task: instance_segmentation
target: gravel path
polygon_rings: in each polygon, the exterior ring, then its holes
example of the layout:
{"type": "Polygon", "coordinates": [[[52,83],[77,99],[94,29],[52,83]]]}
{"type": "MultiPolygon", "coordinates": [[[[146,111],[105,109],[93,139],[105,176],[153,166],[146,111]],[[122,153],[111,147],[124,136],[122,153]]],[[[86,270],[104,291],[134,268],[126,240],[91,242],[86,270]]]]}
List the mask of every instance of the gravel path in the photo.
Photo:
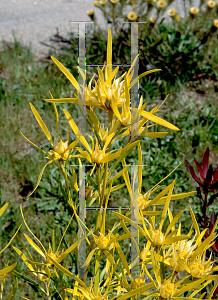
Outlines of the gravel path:
{"type": "MultiPolygon", "coordinates": [[[[0,0],[0,42],[3,39],[9,42],[14,42],[12,31],[14,31],[16,38],[22,41],[25,45],[29,45],[30,43],[37,56],[40,56],[47,53],[49,48],[41,43],[49,43],[49,38],[55,34],[56,34],[58,28],[60,35],[67,37],[67,31],[74,31],[78,30],[78,23],[76,24],[69,23],[69,21],[91,21],[86,12],[86,11],[94,8],[93,0],[18,0],[0,0]]],[[[103,22],[103,18],[100,11],[97,17],[100,22],[103,22]]],[[[94,11],[97,11],[96,7],[94,11]]]]}
{"type": "MultiPolygon", "coordinates": [[[[26,45],[31,44],[34,51],[37,56],[42,56],[48,53],[48,47],[41,43],[51,44],[49,38],[56,34],[58,29],[61,36],[67,37],[67,32],[78,32],[78,23],[74,24],[68,22],[71,21],[90,21],[90,19],[86,12],[90,9],[94,9],[98,24],[105,24],[104,18],[102,13],[98,8],[94,7],[94,0],[0,0],[0,43],[3,39],[12,43],[14,41],[12,31],[14,31],[16,37],[26,45]]],[[[183,15],[182,0],[176,0],[177,3],[172,5],[183,15]]],[[[193,0],[192,3],[198,6],[199,0],[193,0]]]]}

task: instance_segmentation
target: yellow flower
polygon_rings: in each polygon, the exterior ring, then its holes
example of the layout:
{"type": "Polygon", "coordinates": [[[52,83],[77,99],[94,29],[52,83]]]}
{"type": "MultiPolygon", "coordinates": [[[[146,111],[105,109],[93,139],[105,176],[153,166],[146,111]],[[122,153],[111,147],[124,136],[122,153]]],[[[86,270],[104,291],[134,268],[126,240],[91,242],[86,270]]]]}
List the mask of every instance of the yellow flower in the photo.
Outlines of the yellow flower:
{"type": "Polygon", "coordinates": [[[96,291],[93,278],[91,278],[91,282],[89,286],[89,287],[84,284],[81,286],[75,285],[76,289],[75,288],[73,289],[68,289],[68,293],[69,292],[74,294],[76,290],[76,295],[80,297],[75,297],[79,299],[100,300],[109,300],[108,295],[110,295],[111,291],[109,288],[109,284],[111,283],[112,278],[113,277],[109,275],[108,280],[109,278],[108,282],[106,290],[105,291],[105,286],[100,287],[100,284],[98,287],[97,291],[96,291]],[[80,293],[77,292],[79,291],[80,293]]]}
{"type": "Polygon", "coordinates": [[[157,3],[157,5],[161,8],[165,7],[167,4],[168,3],[164,0],[159,0],[157,3]]]}
{"type": "Polygon", "coordinates": [[[174,244],[170,247],[168,251],[166,256],[171,256],[171,257],[166,259],[174,269],[176,272],[180,272],[185,271],[183,270],[189,271],[189,269],[187,265],[188,263],[188,259],[191,255],[193,250],[197,245],[195,245],[189,248],[190,244],[186,244],[191,242],[194,240],[192,240],[188,242],[183,240],[184,241],[177,242],[176,245],[174,244]],[[181,262],[183,263],[182,267],[180,263],[181,262]],[[179,248],[178,249],[178,245],[180,245],[179,248]],[[182,246],[181,246],[182,243],[184,245],[182,246]],[[177,250],[174,249],[176,248],[177,250]],[[184,244],[185,242],[185,246],[184,244]]]}
{"type": "Polygon", "coordinates": [[[216,6],[216,2],[212,0],[211,0],[207,2],[208,7],[210,8],[214,8],[216,6]]]}
{"type": "Polygon", "coordinates": [[[107,1],[105,0],[100,0],[100,5],[104,6],[105,5],[107,1]]]}
{"type": "Polygon", "coordinates": [[[176,15],[177,11],[176,9],[172,8],[173,9],[169,9],[167,12],[168,16],[173,17],[176,15]]]}
{"type": "Polygon", "coordinates": [[[92,154],[92,158],[93,162],[98,163],[96,164],[100,165],[101,161],[105,155],[105,150],[100,150],[98,144],[96,144],[96,147],[93,153],[92,154]]]}
{"type": "Polygon", "coordinates": [[[188,259],[192,254],[193,250],[197,247],[197,244],[196,244],[192,246],[191,246],[194,240],[195,236],[189,241],[184,241],[186,240],[180,241],[178,243],[178,249],[177,249],[179,256],[185,258],[183,259],[188,259]]]}
{"type": "MultiPolygon", "coordinates": [[[[108,145],[113,137],[114,134],[111,134],[107,139],[104,145],[103,149],[100,149],[97,139],[94,147],[94,142],[92,137],[88,134],[90,138],[92,141],[92,150],[84,138],[84,142],[82,141],[89,152],[89,153],[86,151],[82,151],[81,148],[77,147],[75,148],[81,153],[77,155],[74,155],[74,157],[82,157],[87,159],[90,163],[94,164],[96,163],[98,167],[101,163],[105,163],[110,161],[116,158],[122,154],[121,150],[117,151],[117,152],[112,154],[113,151],[116,151],[116,149],[108,153],[105,153],[106,150],[108,145]]],[[[125,148],[122,150],[125,151],[125,148]]],[[[65,114],[68,113],[67,111],[65,114]]]]}
{"type": "Polygon", "coordinates": [[[145,279],[139,278],[134,278],[136,279],[132,279],[131,282],[131,287],[132,289],[136,289],[144,285],[145,283],[145,279]]]}
{"type": "Polygon", "coordinates": [[[153,25],[156,21],[156,19],[152,17],[149,19],[150,23],[153,23],[153,25]]]}
{"type": "Polygon", "coordinates": [[[177,14],[175,20],[176,18],[176,20],[178,23],[181,19],[180,15],[177,14]]]}
{"type": "Polygon", "coordinates": [[[110,0],[111,3],[115,4],[120,0],[110,0]]]}
{"type": "MultiPolygon", "coordinates": [[[[98,67],[98,80],[95,84],[95,88],[92,88],[92,80],[90,81],[88,86],[80,85],[73,76],[58,60],[53,57],[51,57],[60,70],[61,70],[74,86],[83,101],[85,100],[87,109],[91,106],[105,110],[109,115],[109,122],[110,126],[115,123],[114,114],[116,115],[120,122],[124,119],[124,124],[130,119],[128,110],[134,111],[136,116],[139,111],[139,116],[143,116],[139,121],[150,120],[164,126],[178,131],[179,129],[167,122],[155,116],[153,111],[149,112],[143,111],[146,104],[143,105],[143,97],[138,108],[130,107],[129,91],[141,78],[150,73],[158,71],[158,69],[145,72],[140,75],[132,81],[131,80],[133,75],[132,70],[137,60],[137,55],[136,57],[127,73],[127,74],[124,73],[120,78],[114,79],[115,76],[119,69],[117,66],[112,73],[112,38],[110,29],[108,29],[107,58],[107,60],[102,70],[98,67]],[[122,106],[126,99],[126,109],[121,117],[117,108],[122,106]],[[126,74],[127,87],[121,80],[126,74]],[[86,91],[85,98],[82,90],[86,91]],[[103,73],[105,67],[105,78],[103,73]]],[[[43,99],[48,102],[59,103],[73,103],[78,104],[79,96],[75,98],[49,99],[43,99]]],[[[84,80],[85,85],[85,73],[78,67],[81,74],[84,80]]],[[[70,115],[69,119],[73,119],[70,115]]]]}
{"type": "MultiPolygon", "coordinates": [[[[210,260],[208,260],[204,262],[205,256],[204,254],[201,259],[197,259],[197,261],[193,262],[189,267],[190,271],[190,274],[194,277],[199,278],[203,278],[203,277],[208,275],[212,273],[213,271],[212,267],[213,263],[212,261],[211,263],[211,255],[209,259],[210,260]]],[[[212,253],[211,254],[212,256],[212,253]]]]}
{"type": "Polygon", "coordinates": [[[150,202],[149,197],[150,197],[150,193],[146,193],[143,195],[140,193],[139,192],[138,198],[139,199],[137,199],[133,202],[133,206],[136,207],[138,206],[138,209],[144,210],[145,209],[150,205],[148,203],[150,202]]]}
{"type": "Polygon", "coordinates": [[[136,5],[135,1],[130,1],[130,3],[129,4],[134,8],[136,5]]]}
{"type": "Polygon", "coordinates": [[[193,15],[195,15],[199,13],[199,9],[196,7],[191,7],[190,9],[190,13],[193,15]]]}
{"type": "Polygon", "coordinates": [[[218,19],[216,19],[213,21],[213,25],[217,28],[218,28],[218,19]]]}
{"type": "Polygon", "coordinates": [[[106,236],[104,236],[101,232],[99,237],[97,237],[97,236],[93,234],[93,236],[97,245],[100,249],[105,250],[109,248],[107,247],[109,247],[111,243],[110,239],[111,233],[110,233],[106,236]]]}
{"type": "MultiPolygon", "coordinates": [[[[48,129],[40,116],[34,106],[30,103],[31,109],[41,128],[49,141],[53,147],[53,150],[48,151],[48,153],[47,153],[32,142],[25,137],[21,132],[22,136],[29,142],[39,149],[45,154],[47,154],[46,158],[50,159],[43,168],[40,173],[36,186],[32,192],[29,196],[31,196],[34,192],[38,186],[39,184],[44,171],[47,165],[57,160],[61,161],[66,160],[69,158],[73,157],[70,153],[75,146],[76,146],[79,141],[79,138],[68,146],[69,136],[68,134],[68,140],[64,143],[59,136],[58,122],[58,113],[55,104],[53,103],[55,111],[56,117],[56,122],[57,132],[58,138],[55,144],[54,144],[50,133],[48,129]]],[[[52,100],[53,98],[51,94],[52,100]]]]}
{"type": "Polygon", "coordinates": [[[92,9],[91,9],[87,11],[87,13],[90,17],[91,16],[94,14],[94,10],[92,9]]]}
{"type": "MultiPolygon", "coordinates": [[[[45,257],[45,259],[48,264],[49,265],[53,265],[53,263],[50,258],[51,258],[57,262],[60,262],[62,259],[62,255],[59,255],[59,252],[57,251],[54,253],[51,248],[50,243],[49,246],[48,252],[46,252],[45,257]]],[[[63,251],[62,249],[62,253],[63,255],[63,251]]]]}
{"type": "Polygon", "coordinates": [[[66,160],[69,156],[70,150],[69,152],[68,145],[68,141],[67,141],[64,143],[59,136],[56,142],[53,147],[54,150],[52,150],[48,151],[48,158],[54,161],[57,160],[66,160]]]}
{"type": "MultiPolygon", "coordinates": [[[[55,267],[55,263],[59,263],[69,255],[76,247],[78,242],[75,243],[71,246],[64,252],[64,249],[62,249],[62,253],[61,251],[60,255],[58,250],[60,246],[66,232],[66,229],[56,250],[52,251],[51,246],[49,242],[49,248],[46,252],[45,248],[41,242],[33,233],[30,229],[25,220],[24,217],[22,209],[22,205],[20,205],[21,213],[24,222],[28,230],[33,236],[41,246],[43,250],[28,236],[25,233],[24,235],[30,245],[43,257],[46,262],[45,264],[44,262],[45,268],[45,270],[43,269],[40,271],[47,274],[40,274],[35,272],[39,272],[34,263],[32,266],[33,257],[28,254],[29,258],[30,256],[30,262],[27,258],[20,250],[15,247],[13,247],[14,249],[22,259],[31,271],[42,281],[46,281],[48,276],[49,279],[50,277],[50,269],[48,269],[52,266],[54,267],[53,269],[56,275],[55,267]]],[[[70,223],[72,219],[73,218],[71,218],[70,223]]],[[[84,239],[82,238],[80,241],[84,239]]]]}
{"type": "Polygon", "coordinates": [[[134,11],[130,11],[127,15],[127,18],[131,21],[135,21],[137,19],[137,15],[134,11]]]}
{"type": "Polygon", "coordinates": [[[174,283],[171,283],[170,280],[168,280],[160,286],[160,294],[163,298],[167,298],[172,296],[173,295],[175,291],[175,287],[174,283]]]}
{"type": "Polygon", "coordinates": [[[97,6],[98,7],[100,3],[99,1],[94,1],[94,6],[97,6]]]}

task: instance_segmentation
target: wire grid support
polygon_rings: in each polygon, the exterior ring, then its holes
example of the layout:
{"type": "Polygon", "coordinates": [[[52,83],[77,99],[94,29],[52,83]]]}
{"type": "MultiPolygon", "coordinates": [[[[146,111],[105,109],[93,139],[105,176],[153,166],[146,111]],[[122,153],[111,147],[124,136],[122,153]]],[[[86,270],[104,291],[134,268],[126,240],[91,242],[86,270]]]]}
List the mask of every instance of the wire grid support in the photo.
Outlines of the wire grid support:
{"type": "MultiPolygon", "coordinates": [[[[91,165],[73,165],[79,167],[79,190],[78,194],[79,204],[79,217],[81,221],[81,226],[79,226],[78,239],[84,238],[82,242],[78,245],[78,261],[79,279],[86,279],[86,268],[84,265],[86,261],[86,251],[85,228],[84,223],[85,225],[86,210],[101,209],[101,210],[105,209],[101,207],[86,207],[86,173],[85,168],[91,165]]],[[[78,66],[84,71],[85,77],[85,81],[82,77],[79,72],[79,85],[86,85],[86,67],[102,66],[103,65],[86,64],[86,23],[95,23],[93,22],[72,21],[69,23],[78,23],[78,35],[79,39],[78,48],[78,66]]],[[[126,209],[131,210],[131,220],[138,225],[139,216],[138,205],[134,205],[138,202],[138,169],[139,165],[131,165],[131,207],[116,207],[106,208],[106,210],[113,210],[126,209]]],[[[130,244],[131,266],[131,278],[128,276],[125,277],[130,280],[135,278],[139,278],[139,274],[140,270],[139,265],[139,234],[138,229],[131,225],[131,240],[130,244]]],[[[135,58],[138,54],[138,23],[147,23],[145,22],[122,22],[125,23],[130,23],[131,29],[131,64],[123,65],[119,65],[121,67],[126,67],[131,66],[135,58]]],[[[85,107],[86,100],[85,89],[83,89],[82,97],[78,102],[80,113],[78,110],[78,123],[77,125],[82,135],[86,135],[86,121],[81,115],[86,114],[85,107]]],[[[131,107],[137,108],[139,104],[139,81],[137,87],[136,83],[131,89],[131,99],[130,103],[131,107]]],[[[131,122],[130,136],[147,136],[144,134],[139,134],[137,124],[138,126],[139,114],[133,123],[131,122]]],[[[131,71],[131,82],[138,77],[138,71],[139,59],[137,58],[136,62],[131,71]]],[[[133,109],[131,112],[131,120],[133,120],[133,109]]],[[[112,68],[118,66],[118,65],[112,64],[112,68]]]]}

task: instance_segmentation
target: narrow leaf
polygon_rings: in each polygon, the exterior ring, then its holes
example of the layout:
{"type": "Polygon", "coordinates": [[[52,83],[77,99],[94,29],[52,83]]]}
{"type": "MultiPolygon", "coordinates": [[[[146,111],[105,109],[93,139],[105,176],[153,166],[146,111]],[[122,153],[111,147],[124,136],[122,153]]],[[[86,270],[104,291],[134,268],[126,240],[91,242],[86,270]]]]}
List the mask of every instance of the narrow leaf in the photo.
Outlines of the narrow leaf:
{"type": "Polygon", "coordinates": [[[51,135],[48,129],[40,116],[34,106],[30,103],[30,106],[32,111],[40,126],[47,138],[53,147],[53,143],[51,135]]]}
{"type": "Polygon", "coordinates": [[[78,92],[80,92],[80,88],[78,83],[72,74],[60,63],[57,59],[52,56],[51,57],[51,58],[53,61],[58,67],[65,75],[70,81],[74,86],[78,92]]]}

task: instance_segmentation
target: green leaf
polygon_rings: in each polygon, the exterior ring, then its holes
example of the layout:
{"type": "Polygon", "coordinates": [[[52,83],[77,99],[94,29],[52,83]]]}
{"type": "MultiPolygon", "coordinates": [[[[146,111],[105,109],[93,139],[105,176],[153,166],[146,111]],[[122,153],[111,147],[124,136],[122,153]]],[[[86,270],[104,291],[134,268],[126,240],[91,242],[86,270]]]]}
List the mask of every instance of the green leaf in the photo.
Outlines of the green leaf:
{"type": "Polygon", "coordinates": [[[9,204],[9,202],[5,204],[0,210],[0,217],[2,215],[7,208],[9,204]]]}
{"type": "Polygon", "coordinates": [[[72,74],[60,63],[57,59],[52,56],[51,57],[51,58],[53,61],[58,67],[65,75],[67,77],[77,90],[78,91],[80,92],[80,88],[78,83],[72,74]]]}
{"type": "Polygon", "coordinates": [[[22,225],[22,223],[17,230],[14,235],[6,246],[1,250],[0,254],[8,248],[8,247],[16,236],[19,230],[22,225]]]}
{"type": "MultiPolygon", "coordinates": [[[[38,283],[31,279],[26,276],[25,276],[18,272],[14,270],[13,269],[12,274],[19,278],[23,279],[24,280],[29,284],[31,284],[32,289],[34,285],[36,287],[39,289],[44,293],[47,294],[46,292],[38,283]]],[[[42,299],[44,298],[39,298],[42,299]]]]}
{"type": "Polygon", "coordinates": [[[4,275],[11,272],[12,271],[13,271],[17,264],[18,263],[14,263],[14,264],[10,266],[5,268],[5,269],[0,270],[0,276],[4,275]]]}
{"type": "Polygon", "coordinates": [[[53,147],[53,143],[51,135],[48,129],[40,116],[34,106],[30,103],[30,106],[32,111],[40,126],[47,138],[53,147]]]}

